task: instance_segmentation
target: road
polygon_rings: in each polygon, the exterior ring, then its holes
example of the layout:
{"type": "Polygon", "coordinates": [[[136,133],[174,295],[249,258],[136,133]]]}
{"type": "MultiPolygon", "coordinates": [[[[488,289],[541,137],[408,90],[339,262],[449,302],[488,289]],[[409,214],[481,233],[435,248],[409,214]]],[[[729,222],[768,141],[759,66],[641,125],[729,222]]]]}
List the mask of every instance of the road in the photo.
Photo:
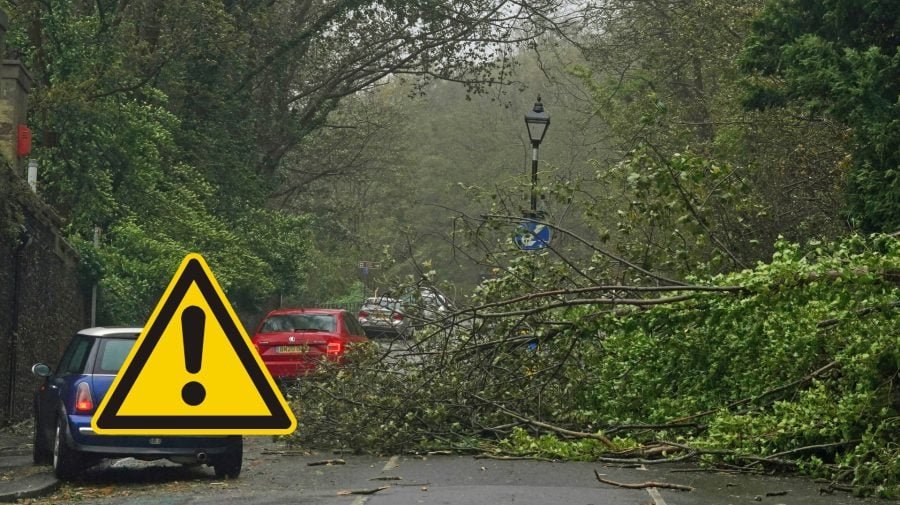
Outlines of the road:
{"type": "Polygon", "coordinates": [[[92,469],[78,482],[66,484],[53,495],[28,502],[35,505],[72,503],[114,505],[239,505],[298,504],[353,505],[492,504],[545,505],[549,504],[594,505],[735,505],[760,503],[774,505],[840,505],[885,504],[877,499],[861,500],[839,492],[829,495],[819,494],[820,485],[804,479],[728,475],[699,472],[693,467],[649,466],[644,469],[612,467],[594,463],[563,463],[477,459],[471,456],[359,456],[286,450],[266,437],[247,437],[242,478],[229,481],[216,480],[208,467],[189,468],[156,462],[150,463],[126,459],[92,469]],[[606,479],[622,483],[665,482],[691,486],[696,490],[688,492],[666,489],[625,489],[598,482],[594,474],[595,469],[606,479]],[[346,464],[313,466],[309,464],[341,458],[346,464]]]}

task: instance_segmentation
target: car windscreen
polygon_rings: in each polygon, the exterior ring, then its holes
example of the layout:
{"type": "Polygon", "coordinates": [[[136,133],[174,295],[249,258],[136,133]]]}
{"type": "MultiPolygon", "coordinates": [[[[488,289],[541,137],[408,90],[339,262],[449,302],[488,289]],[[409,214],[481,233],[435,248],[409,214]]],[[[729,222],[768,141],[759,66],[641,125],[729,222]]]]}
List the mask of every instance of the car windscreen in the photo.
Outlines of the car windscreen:
{"type": "Polygon", "coordinates": [[[287,315],[278,315],[272,316],[266,319],[262,326],[261,332],[265,333],[299,331],[321,331],[334,332],[336,329],[336,321],[334,315],[324,314],[291,314],[287,315]]]}
{"type": "Polygon", "coordinates": [[[119,370],[124,362],[136,341],[129,338],[105,338],[100,340],[94,367],[94,374],[116,374],[119,370]]]}
{"type": "Polygon", "coordinates": [[[383,311],[385,310],[393,312],[401,312],[401,305],[399,301],[379,300],[377,301],[369,300],[363,306],[362,310],[371,311],[383,311]]]}

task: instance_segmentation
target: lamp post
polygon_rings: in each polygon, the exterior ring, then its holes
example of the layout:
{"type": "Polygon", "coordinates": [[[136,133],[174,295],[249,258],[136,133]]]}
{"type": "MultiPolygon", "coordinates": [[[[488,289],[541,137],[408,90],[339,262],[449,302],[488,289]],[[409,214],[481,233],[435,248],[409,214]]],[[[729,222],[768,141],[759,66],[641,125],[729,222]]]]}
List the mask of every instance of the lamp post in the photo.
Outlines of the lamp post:
{"type": "Polygon", "coordinates": [[[550,123],[550,116],[545,111],[539,94],[532,110],[525,114],[525,120],[532,146],[531,200],[530,204],[531,216],[533,218],[537,217],[537,186],[538,156],[539,146],[542,141],[550,123]]]}

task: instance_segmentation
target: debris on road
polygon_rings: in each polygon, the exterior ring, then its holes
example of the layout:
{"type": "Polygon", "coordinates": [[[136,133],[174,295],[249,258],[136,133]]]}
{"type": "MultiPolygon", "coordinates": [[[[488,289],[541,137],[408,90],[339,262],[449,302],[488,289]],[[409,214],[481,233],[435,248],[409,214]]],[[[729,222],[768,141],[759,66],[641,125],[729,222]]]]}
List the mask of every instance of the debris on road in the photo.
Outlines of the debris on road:
{"type": "Polygon", "coordinates": [[[337,492],[337,496],[362,495],[371,495],[376,493],[390,488],[392,486],[381,486],[381,487],[369,489],[349,490],[341,490],[337,492]]]}
{"type": "Polygon", "coordinates": [[[324,466],[345,465],[346,461],[342,459],[328,459],[326,460],[316,461],[307,463],[307,466],[324,466]]]}
{"type": "Polygon", "coordinates": [[[603,478],[596,469],[594,471],[597,480],[603,483],[619,487],[629,489],[663,488],[685,491],[694,491],[693,487],[684,485],[660,482],[647,481],[649,482],[630,484],[632,483],[621,483],[603,478]]]}

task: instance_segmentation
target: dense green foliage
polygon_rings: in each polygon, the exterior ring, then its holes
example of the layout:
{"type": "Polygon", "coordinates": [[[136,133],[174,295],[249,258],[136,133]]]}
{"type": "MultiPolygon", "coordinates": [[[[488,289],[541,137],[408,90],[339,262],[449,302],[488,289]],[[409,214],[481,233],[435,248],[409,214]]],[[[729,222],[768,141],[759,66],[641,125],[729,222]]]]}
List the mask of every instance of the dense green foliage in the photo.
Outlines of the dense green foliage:
{"type": "Polygon", "coordinates": [[[852,167],[847,174],[847,195],[851,218],[865,231],[895,231],[900,225],[900,113],[900,34],[900,5],[891,0],[781,0],[770,4],[755,21],[742,58],[742,67],[752,74],[746,104],[752,107],[763,108],[797,102],[812,119],[826,113],[850,127],[847,143],[852,153],[852,167]]]}
{"type": "Polygon", "coordinates": [[[622,300],[620,309],[610,311],[602,299],[554,304],[558,297],[538,295],[504,303],[502,311],[487,305],[475,310],[492,328],[487,334],[463,329],[428,334],[417,349],[426,353],[383,360],[374,352],[349,370],[323,372],[323,381],[302,381],[295,391],[301,426],[295,437],[303,444],[332,444],[354,449],[389,451],[436,446],[501,451],[537,456],[588,459],[653,441],[679,443],[705,453],[710,463],[725,461],[752,468],[794,468],[833,478],[848,470],[860,492],[898,493],[897,439],[900,336],[897,332],[900,260],[900,240],[879,235],[869,240],[855,237],[834,245],[780,243],[771,262],[740,272],[694,281],[728,291],[673,291],[654,299],[662,304],[639,311],[622,300]],[[587,434],[574,441],[545,435],[535,438],[520,429],[509,432],[509,423],[534,419],[587,434]],[[598,432],[615,436],[612,447],[589,435],[598,432]],[[541,343],[534,351],[523,344],[536,340],[541,343]],[[508,338],[495,339],[500,328],[508,338]]]}

